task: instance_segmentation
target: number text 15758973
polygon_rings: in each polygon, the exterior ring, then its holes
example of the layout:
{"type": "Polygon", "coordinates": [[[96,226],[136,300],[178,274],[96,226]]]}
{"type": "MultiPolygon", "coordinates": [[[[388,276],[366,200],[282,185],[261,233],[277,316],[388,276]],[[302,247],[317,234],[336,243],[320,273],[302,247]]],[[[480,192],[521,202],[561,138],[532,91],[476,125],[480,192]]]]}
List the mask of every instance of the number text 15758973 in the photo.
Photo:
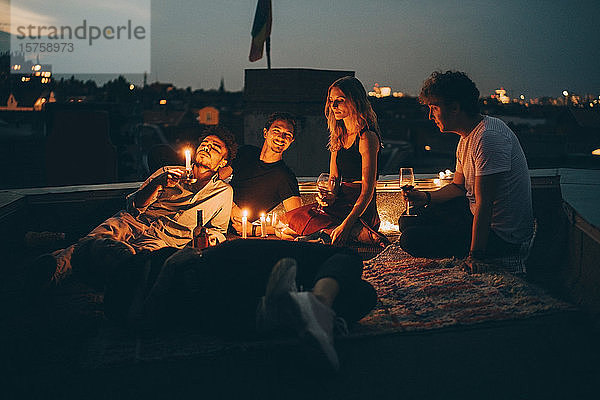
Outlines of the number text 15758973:
{"type": "Polygon", "coordinates": [[[26,43],[20,43],[19,46],[21,52],[28,53],[45,53],[53,53],[74,52],[74,44],[70,42],[28,42],[26,43]]]}

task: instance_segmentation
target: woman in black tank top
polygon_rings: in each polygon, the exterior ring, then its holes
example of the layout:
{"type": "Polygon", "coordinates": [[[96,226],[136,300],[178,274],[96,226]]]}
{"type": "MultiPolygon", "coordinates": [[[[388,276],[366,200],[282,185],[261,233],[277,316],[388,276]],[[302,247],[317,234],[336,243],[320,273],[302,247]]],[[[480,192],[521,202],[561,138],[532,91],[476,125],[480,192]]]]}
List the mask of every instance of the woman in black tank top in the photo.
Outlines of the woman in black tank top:
{"type": "MultiPolygon", "coordinates": [[[[367,98],[365,89],[359,80],[350,76],[337,79],[329,88],[325,108],[325,115],[327,120],[330,137],[328,147],[330,151],[330,175],[341,179],[355,188],[356,193],[360,192],[341,224],[334,228],[331,233],[332,243],[340,245],[349,240],[372,242],[377,238],[376,232],[380,223],[375,201],[375,189],[377,178],[377,161],[379,150],[382,144],[376,116],[367,98]]],[[[328,206],[330,202],[318,196],[317,201],[324,206],[328,206]]],[[[343,200],[338,196],[337,202],[343,200]]]]}

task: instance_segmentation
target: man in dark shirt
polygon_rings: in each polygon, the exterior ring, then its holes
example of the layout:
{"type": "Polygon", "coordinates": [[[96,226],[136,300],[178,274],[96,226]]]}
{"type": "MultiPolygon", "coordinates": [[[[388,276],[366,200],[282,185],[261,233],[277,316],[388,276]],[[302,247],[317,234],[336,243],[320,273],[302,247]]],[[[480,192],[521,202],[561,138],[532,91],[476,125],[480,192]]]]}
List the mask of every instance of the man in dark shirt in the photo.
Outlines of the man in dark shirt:
{"type": "MultiPolygon", "coordinates": [[[[261,213],[267,213],[282,202],[286,212],[302,205],[296,176],[285,163],[282,158],[284,151],[288,149],[295,138],[296,128],[296,121],[289,113],[278,112],[269,116],[263,130],[265,140],[261,149],[254,146],[245,146],[240,148],[236,159],[232,162],[233,176],[230,183],[234,190],[234,202],[231,215],[232,227],[240,234],[242,230],[241,220],[243,211],[247,213],[248,221],[252,221],[258,218],[261,213]]],[[[252,234],[250,229],[247,234],[252,234]]]]}

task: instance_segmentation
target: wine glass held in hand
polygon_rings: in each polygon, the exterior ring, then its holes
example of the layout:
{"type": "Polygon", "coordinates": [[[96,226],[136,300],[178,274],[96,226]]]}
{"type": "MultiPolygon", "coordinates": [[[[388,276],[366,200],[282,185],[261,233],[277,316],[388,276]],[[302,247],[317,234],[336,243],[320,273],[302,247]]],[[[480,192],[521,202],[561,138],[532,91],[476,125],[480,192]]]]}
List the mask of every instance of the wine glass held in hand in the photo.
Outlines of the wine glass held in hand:
{"type": "MultiPolygon", "coordinates": [[[[332,176],[328,173],[321,173],[318,178],[316,184],[318,190],[320,194],[320,197],[324,202],[328,204],[332,203],[336,196],[339,185],[339,179],[334,176],[332,176]]],[[[322,207],[320,204],[318,208],[322,212],[322,207]]]]}
{"type": "MultiPolygon", "coordinates": [[[[403,192],[408,192],[414,189],[414,175],[413,168],[400,168],[399,185],[403,192]]],[[[405,196],[406,202],[406,216],[414,216],[410,214],[410,203],[405,196]]]]}
{"type": "Polygon", "coordinates": [[[193,172],[191,169],[186,169],[186,171],[184,175],[182,177],[182,182],[189,184],[192,184],[196,182],[198,180],[194,177],[193,172]]]}

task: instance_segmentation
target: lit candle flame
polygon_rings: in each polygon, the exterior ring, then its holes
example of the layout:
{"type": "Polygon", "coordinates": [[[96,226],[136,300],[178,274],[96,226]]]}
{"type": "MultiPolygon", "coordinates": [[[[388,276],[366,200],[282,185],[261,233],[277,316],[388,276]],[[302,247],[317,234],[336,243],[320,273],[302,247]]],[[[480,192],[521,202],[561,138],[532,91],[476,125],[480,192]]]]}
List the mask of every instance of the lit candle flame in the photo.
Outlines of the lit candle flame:
{"type": "Polygon", "coordinates": [[[443,172],[439,172],[439,173],[438,175],[440,180],[441,180],[445,178],[445,173],[443,172]]]}

